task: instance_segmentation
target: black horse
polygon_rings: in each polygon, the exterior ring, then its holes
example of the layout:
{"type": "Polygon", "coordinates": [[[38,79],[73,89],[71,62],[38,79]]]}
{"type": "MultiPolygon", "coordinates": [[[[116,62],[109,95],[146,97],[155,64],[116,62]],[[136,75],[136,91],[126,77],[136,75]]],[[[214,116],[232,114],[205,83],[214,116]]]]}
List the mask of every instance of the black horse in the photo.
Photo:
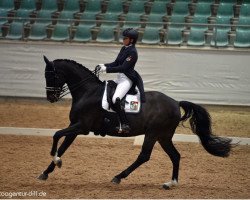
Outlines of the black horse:
{"type": "Polygon", "coordinates": [[[48,176],[55,168],[55,166],[62,167],[62,162],[61,157],[79,134],[87,135],[91,131],[96,134],[123,137],[135,136],[145,134],[145,138],[139,155],[135,162],[126,169],[112,179],[112,182],[117,184],[121,182],[121,179],[125,178],[138,167],[149,160],[155,143],[158,142],[171,159],[173,165],[172,178],[170,182],[164,183],[163,187],[166,189],[171,187],[177,185],[179,169],[180,155],[172,143],[172,138],[179,123],[188,119],[190,123],[192,131],[198,135],[202,145],[207,152],[215,156],[226,157],[229,155],[232,146],[231,139],[219,137],[212,134],[210,115],[204,108],[196,104],[186,101],[177,101],[157,91],[146,92],[146,103],[142,103],[141,111],[137,114],[127,114],[131,129],[130,133],[122,134],[117,133],[116,127],[119,123],[115,113],[111,114],[101,108],[101,102],[105,84],[91,71],[77,62],[71,60],[61,59],[50,61],[44,56],[46,64],[45,72],[47,96],[48,101],[52,103],[58,101],[65,93],[68,88],[72,96],[72,107],[70,113],[70,124],[67,128],[60,130],[54,134],[51,152],[51,156],[53,156],[53,160],[48,167],[38,178],[42,180],[47,180],[48,176]],[[57,149],[58,141],[65,135],[63,143],[57,149]],[[180,106],[184,110],[185,114],[181,117],[180,106]]]}

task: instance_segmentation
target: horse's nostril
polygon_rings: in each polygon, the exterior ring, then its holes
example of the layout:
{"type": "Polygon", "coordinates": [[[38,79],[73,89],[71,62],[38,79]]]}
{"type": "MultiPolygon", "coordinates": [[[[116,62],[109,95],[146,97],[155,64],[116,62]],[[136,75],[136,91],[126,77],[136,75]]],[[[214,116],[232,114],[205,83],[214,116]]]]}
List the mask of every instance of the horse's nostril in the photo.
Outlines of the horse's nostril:
{"type": "Polygon", "coordinates": [[[47,96],[47,100],[52,103],[55,102],[55,98],[54,95],[51,94],[47,96]]]}

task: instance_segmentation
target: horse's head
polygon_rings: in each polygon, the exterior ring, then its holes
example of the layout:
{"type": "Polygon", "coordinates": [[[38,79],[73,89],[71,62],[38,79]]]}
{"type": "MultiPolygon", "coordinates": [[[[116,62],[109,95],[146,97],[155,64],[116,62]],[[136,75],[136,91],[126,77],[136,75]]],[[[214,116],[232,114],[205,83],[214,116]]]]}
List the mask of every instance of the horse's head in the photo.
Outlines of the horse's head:
{"type": "Polygon", "coordinates": [[[45,71],[46,86],[46,90],[47,100],[51,102],[52,103],[57,102],[60,98],[65,89],[64,84],[65,84],[65,80],[64,75],[59,72],[53,62],[49,61],[47,57],[45,56],[44,55],[44,60],[46,64],[45,71]]]}

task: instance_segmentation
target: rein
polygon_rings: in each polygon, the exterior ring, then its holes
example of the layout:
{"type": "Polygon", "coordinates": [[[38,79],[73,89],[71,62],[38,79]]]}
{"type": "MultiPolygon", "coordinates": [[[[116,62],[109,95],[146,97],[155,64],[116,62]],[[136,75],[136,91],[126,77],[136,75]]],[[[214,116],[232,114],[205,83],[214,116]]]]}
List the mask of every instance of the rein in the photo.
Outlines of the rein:
{"type": "MultiPolygon", "coordinates": [[[[77,89],[81,86],[92,77],[89,77],[85,79],[80,81],[80,82],[75,84],[71,87],[69,89],[68,85],[64,85],[63,87],[45,87],[46,91],[52,91],[54,92],[54,96],[57,100],[58,101],[65,96],[71,92],[75,91],[77,89]],[[60,93],[58,96],[57,93],[60,93]]],[[[45,73],[53,73],[54,75],[54,82],[56,86],[56,81],[58,78],[57,72],[56,71],[54,67],[53,70],[54,71],[45,71],[45,73]]],[[[97,66],[96,65],[95,70],[91,71],[93,74],[99,78],[100,68],[97,66]]]]}
{"type": "Polygon", "coordinates": [[[88,77],[88,78],[83,80],[78,83],[77,83],[70,88],[66,85],[62,87],[59,98],[58,99],[58,100],[70,93],[70,91],[72,92],[79,88],[81,86],[87,81],[91,78],[93,77],[88,77]]]}

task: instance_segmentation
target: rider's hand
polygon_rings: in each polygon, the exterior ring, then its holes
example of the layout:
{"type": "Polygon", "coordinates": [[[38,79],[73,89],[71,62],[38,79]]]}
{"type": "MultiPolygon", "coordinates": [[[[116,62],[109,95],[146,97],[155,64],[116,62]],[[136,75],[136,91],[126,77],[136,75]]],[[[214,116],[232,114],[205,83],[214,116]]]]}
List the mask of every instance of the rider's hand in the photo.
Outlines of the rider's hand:
{"type": "Polygon", "coordinates": [[[106,72],[106,66],[104,64],[100,64],[98,65],[100,68],[100,72],[106,72]]]}

